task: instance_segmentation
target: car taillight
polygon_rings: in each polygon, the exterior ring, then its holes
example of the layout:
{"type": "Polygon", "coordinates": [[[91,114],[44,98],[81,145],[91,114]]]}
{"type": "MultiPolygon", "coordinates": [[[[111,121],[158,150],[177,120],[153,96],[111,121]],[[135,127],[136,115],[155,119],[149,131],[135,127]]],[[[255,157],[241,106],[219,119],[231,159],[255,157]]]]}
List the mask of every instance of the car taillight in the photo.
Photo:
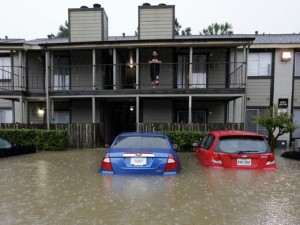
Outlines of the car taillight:
{"type": "Polygon", "coordinates": [[[211,161],[213,164],[217,164],[222,165],[223,164],[221,158],[221,156],[217,153],[213,153],[212,156],[211,161]]]}
{"type": "Polygon", "coordinates": [[[267,159],[266,166],[270,165],[274,165],[275,163],[275,159],[274,155],[269,155],[267,159]]]}
{"type": "Polygon", "coordinates": [[[102,161],[101,165],[101,169],[107,170],[108,171],[112,171],[112,165],[110,159],[110,158],[107,154],[102,161]]]}
{"type": "Polygon", "coordinates": [[[167,164],[166,165],[165,172],[169,172],[173,170],[178,169],[179,165],[179,164],[176,159],[172,156],[168,156],[167,164]]]}

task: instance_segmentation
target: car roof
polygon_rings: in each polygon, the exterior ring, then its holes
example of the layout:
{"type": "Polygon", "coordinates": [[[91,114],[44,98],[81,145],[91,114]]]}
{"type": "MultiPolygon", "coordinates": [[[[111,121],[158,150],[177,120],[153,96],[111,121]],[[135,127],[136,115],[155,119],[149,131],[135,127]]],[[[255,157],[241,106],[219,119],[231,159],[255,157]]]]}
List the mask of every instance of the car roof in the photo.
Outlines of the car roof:
{"type": "Polygon", "coordinates": [[[265,137],[264,135],[253,132],[248,131],[232,130],[219,130],[217,131],[211,131],[210,133],[216,136],[224,137],[225,136],[250,136],[254,137],[252,136],[259,137],[265,137]]]}
{"type": "Polygon", "coordinates": [[[162,132],[125,132],[121,133],[117,136],[145,136],[160,137],[165,137],[166,135],[162,132]]]}

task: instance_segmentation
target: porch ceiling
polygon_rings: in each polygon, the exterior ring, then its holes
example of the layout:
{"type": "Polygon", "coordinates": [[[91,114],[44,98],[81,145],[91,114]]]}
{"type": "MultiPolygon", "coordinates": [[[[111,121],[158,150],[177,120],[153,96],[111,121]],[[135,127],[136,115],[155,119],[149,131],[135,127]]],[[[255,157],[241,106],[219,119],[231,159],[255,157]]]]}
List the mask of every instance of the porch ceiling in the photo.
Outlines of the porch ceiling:
{"type": "Polygon", "coordinates": [[[55,92],[51,92],[50,95],[51,98],[91,98],[93,97],[98,98],[113,99],[118,98],[127,99],[139,97],[144,98],[187,98],[191,96],[196,99],[203,101],[230,101],[235,99],[240,98],[245,96],[245,89],[241,88],[236,89],[207,89],[203,90],[199,89],[181,90],[174,89],[148,90],[117,90],[109,91],[105,90],[95,91],[85,91],[77,92],[79,91],[55,92]]]}

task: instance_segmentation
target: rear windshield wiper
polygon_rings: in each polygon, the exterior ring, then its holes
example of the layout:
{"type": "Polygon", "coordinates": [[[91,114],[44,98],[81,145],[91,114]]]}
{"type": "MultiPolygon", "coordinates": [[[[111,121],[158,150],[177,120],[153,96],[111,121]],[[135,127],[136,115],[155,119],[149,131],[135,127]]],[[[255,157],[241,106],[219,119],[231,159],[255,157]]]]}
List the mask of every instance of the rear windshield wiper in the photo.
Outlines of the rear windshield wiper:
{"type": "Polygon", "coordinates": [[[238,151],[233,153],[235,154],[239,154],[252,153],[257,153],[260,151],[254,150],[247,150],[245,151],[238,151]]]}

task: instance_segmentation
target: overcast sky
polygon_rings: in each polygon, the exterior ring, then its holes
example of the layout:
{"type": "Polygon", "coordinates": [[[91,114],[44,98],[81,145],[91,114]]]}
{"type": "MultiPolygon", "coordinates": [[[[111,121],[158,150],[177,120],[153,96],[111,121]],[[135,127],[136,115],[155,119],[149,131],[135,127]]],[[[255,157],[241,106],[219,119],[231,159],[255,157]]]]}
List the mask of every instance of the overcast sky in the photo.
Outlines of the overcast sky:
{"type": "Polygon", "coordinates": [[[118,36],[124,33],[127,35],[133,35],[138,25],[138,7],[146,2],[155,5],[162,3],[169,5],[175,5],[175,16],[184,29],[186,27],[191,27],[192,34],[197,34],[213,22],[222,23],[228,22],[232,24],[234,33],[237,34],[254,34],[255,30],[261,33],[271,34],[286,33],[300,33],[300,0],[208,0],[206,1],[198,0],[99,0],[98,2],[94,0],[1,0],[0,7],[0,38],[7,36],[10,38],[23,38],[27,40],[39,38],[46,38],[49,33],[57,34],[59,26],[65,22],[68,18],[68,8],[79,8],[84,5],[85,6],[92,7],[94,3],[99,3],[105,10],[107,14],[109,22],[109,36],[118,36]]]}

